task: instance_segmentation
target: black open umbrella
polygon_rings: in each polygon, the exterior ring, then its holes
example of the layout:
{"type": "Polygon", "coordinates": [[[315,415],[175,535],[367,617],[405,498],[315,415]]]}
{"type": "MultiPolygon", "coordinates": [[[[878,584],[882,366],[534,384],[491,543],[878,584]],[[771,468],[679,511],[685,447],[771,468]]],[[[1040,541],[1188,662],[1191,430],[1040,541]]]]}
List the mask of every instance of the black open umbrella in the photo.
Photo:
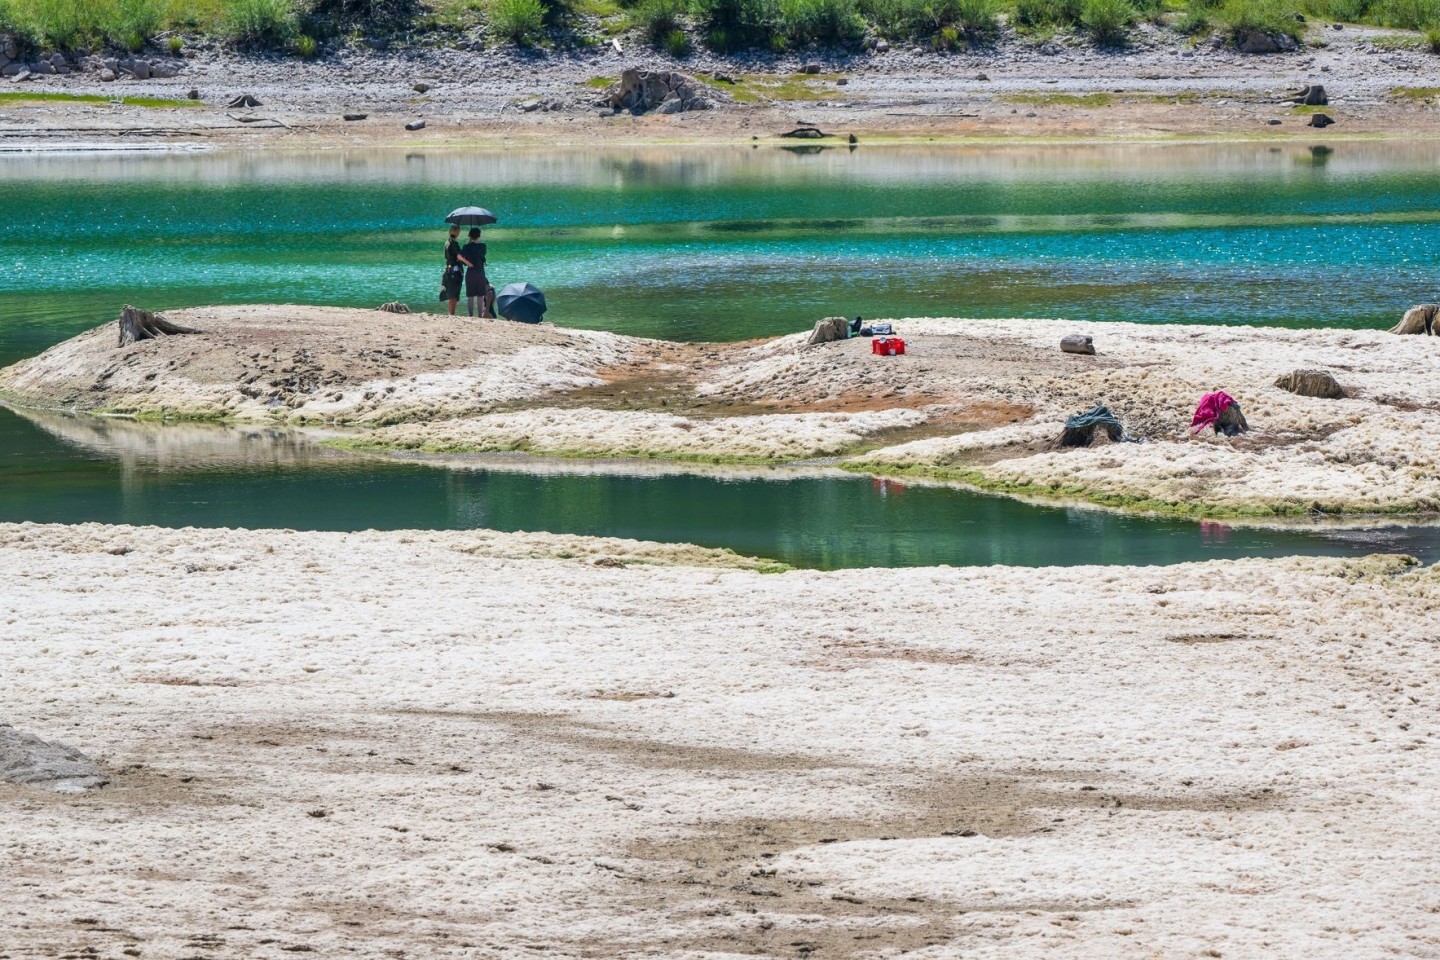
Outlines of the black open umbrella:
{"type": "Polygon", "coordinates": [[[529,282],[505,285],[496,295],[496,311],[505,319],[525,323],[539,323],[547,308],[544,294],[529,282]]]}
{"type": "Polygon", "coordinates": [[[498,218],[489,211],[483,208],[474,206],[467,206],[455,209],[445,219],[446,223],[462,226],[480,226],[492,224],[498,222],[498,218]]]}

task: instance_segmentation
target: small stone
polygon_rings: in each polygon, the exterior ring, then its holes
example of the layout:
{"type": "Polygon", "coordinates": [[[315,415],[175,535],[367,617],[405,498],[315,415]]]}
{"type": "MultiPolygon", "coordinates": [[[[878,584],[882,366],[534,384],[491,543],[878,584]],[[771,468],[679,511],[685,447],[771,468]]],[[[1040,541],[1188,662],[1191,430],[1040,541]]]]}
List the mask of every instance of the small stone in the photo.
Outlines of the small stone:
{"type": "Polygon", "coordinates": [[[115,72],[109,68],[105,68],[100,71],[99,77],[102,82],[111,82],[115,81],[117,76],[115,72]]]}
{"type": "Polygon", "coordinates": [[[348,122],[359,121],[367,119],[368,114],[362,113],[347,113],[343,115],[343,120],[348,122]]]}
{"type": "Polygon", "coordinates": [[[987,82],[991,79],[987,74],[982,72],[976,75],[975,80],[978,81],[987,82]]]}
{"type": "Polygon", "coordinates": [[[1337,122],[1333,118],[1323,113],[1317,113],[1312,115],[1308,125],[1315,128],[1324,128],[1337,122]]]}
{"type": "Polygon", "coordinates": [[[187,99],[194,100],[200,100],[200,95],[197,88],[191,88],[187,93],[187,99]]]}
{"type": "Polygon", "coordinates": [[[802,74],[813,75],[821,73],[821,65],[814,62],[809,62],[804,65],[801,70],[802,74]]]}
{"type": "Polygon", "coordinates": [[[1266,121],[1267,125],[1281,125],[1282,121],[1278,119],[1270,119],[1266,121]]]}
{"type": "Polygon", "coordinates": [[[141,60],[136,60],[132,65],[130,71],[136,80],[147,80],[151,78],[152,74],[151,66],[147,61],[141,60]]]}
{"type": "Polygon", "coordinates": [[[876,53],[885,53],[891,50],[891,44],[887,41],[882,39],[876,42],[875,49],[876,53]]]}
{"type": "Polygon", "coordinates": [[[175,77],[179,74],[179,69],[176,65],[167,63],[158,63],[152,69],[151,74],[153,78],[160,79],[170,79],[175,77]]]}
{"type": "Polygon", "coordinates": [[[416,120],[405,124],[405,130],[410,131],[417,131],[425,128],[427,123],[423,120],[416,120]]]}
{"type": "Polygon", "coordinates": [[[836,80],[837,86],[845,86],[849,84],[849,79],[845,77],[841,77],[836,80]]]}
{"type": "Polygon", "coordinates": [[[427,92],[431,89],[431,85],[424,82],[417,82],[412,85],[412,89],[417,93],[423,94],[427,92]]]}

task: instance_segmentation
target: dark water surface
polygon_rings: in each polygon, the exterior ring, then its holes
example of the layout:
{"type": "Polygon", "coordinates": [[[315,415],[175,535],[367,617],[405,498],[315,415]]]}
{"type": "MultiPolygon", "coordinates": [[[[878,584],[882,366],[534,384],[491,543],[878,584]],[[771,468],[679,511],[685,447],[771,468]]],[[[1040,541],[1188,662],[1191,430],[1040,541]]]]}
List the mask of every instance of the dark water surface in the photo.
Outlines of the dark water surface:
{"type": "Polygon", "coordinates": [[[81,522],[323,530],[480,528],[540,531],[697,543],[817,568],[929,565],[1160,564],[1214,558],[1301,554],[1356,555],[1380,551],[1412,553],[1430,561],[1440,559],[1440,526],[1323,533],[1140,519],[1081,509],[1045,508],[943,488],[897,485],[854,476],[795,476],[782,471],[751,471],[739,479],[678,474],[646,476],[489,470],[450,470],[357,458],[324,449],[289,431],[192,425],[165,426],[28,413],[23,417],[0,407],[0,521],[81,522]]]}
{"type": "Polygon", "coordinates": [[[1328,152],[1318,144],[869,147],[797,153],[774,147],[690,147],[461,153],[433,151],[2,157],[0,168],[0,365],[115,316],[123,302],[156,309],[222,302],[298,302],[371,306],[396,299],[434,310],[443,214],[471,202],[494,209],[503,222],[488,234],[493,281],[532,281],[548,293],[555,323],[677,339],[737,339],[807,329],[819,316],[1027,316],[1114,320],[1368,326],[1389,325],[1412,302],[1436,299],[1440,248],[1433,240],[1440,215],[1440,144],[1338,143],[1328,152]]]}

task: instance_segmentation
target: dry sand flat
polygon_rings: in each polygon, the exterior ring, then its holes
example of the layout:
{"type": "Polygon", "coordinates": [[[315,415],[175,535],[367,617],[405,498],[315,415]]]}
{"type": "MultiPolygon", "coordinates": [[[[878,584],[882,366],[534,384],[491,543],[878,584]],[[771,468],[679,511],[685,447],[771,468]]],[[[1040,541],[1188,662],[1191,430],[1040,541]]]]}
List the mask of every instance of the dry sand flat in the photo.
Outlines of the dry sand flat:
{"type": "Polygon", "coordinates": [[[485,532],[328,534],[0,525],[0,652],[6,664],[6,722],[100,759],[112,786],[80,797],[0,787],[4,957],[116,956],[221,958],[610,956],[1023,957],[1440,956],[1440,797],[1435,780],[1440,573],[1394,558],[1239,561],[1165,568],[933,569],[763,574],[734,568],[734,555],[644,544],[485,532]]]}
{"type": "Polygon", "coordinates": [[[1440,508],[1440,452],[1435,425],[1440,403],[1440,357],[1434,339],[1365,331],[1014,320],[896,320],[910,347],[904,357],[874,357],[865,339],[807,347],[805,334],[741,344],[675,344],[580,330],[350,309],[260,306],[177,311],[173,318],[209,331],[117,348],[113,324],[98,328],[0,372],[0,396],[25,406],[356,428],[349,442],[374,448],[443,455],[521,451],[544,455],[778,462],[839,457],[852,469],[920,475],[1033,497],[1091,502],[1131,510],[1215,516],[1432,513],[1440,508]],[[1145,442],[1060,451],[1051,447],[1067,415],[1105,403],[1145,442]],[[1217,388],[1238,398],[1254,430],[1236,440],[1188,431],[1198,397],[1217,388]],[[1298,397],[1274,385],[1278,377],[1304,367],[1333,371],[1348,395],[1335,400],[1298,397]],[[1093,335],[1099,354],[1091,357],[1060,353],[1059,338],[1072,331],[1093,335]]]}

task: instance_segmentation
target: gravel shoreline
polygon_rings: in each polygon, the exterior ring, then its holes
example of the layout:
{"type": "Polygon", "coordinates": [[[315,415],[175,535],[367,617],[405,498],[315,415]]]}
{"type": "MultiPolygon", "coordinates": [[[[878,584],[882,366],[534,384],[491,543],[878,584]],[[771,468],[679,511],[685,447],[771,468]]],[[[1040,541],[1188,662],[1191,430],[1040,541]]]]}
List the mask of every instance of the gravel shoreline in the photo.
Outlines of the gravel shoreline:
{"type": "Polygon", "coordinates": [[[1009,36],[989,49],[953,53],[911,50],[722,57],[700,51],[680,61],[636,45],[620,52],[607,45],[581,51],[346,48],[311,62],[275,56],[241,56],[212,44],[189,50],[174,78],[104,82],[95,70],[33,78],[10,91],[185,98],[193,89],[203,105],[190,109],[14,102],[0,106],[0,150],[177,144],[439,143],[531,138],[563,143],[645,139],[700,140],[770,136],[801,120],[842,131],[901,137],[1164,137],[1309,136],[1440,135],[1433,96],[1395,91],[1426,87],[1439,59],[1417,48],[1392,49],[1398,31],[1311,23],[1309,45],[1288,53],[1252,55],[1190,42],[1167,30],[1143,25],[1126,49],[1107,50],[1064,37],[1041,44],[1009,36]],[[626,68],[679,70],[703,76],[790,76],[811,63],[821,73],[805,81],[803,100],[768,98],[761,87],[756,101],[667,116],[600,116],[595,78],[618,76],[626,68]],[[1311,111],[1291,109],[1286,96],[1317,82],[1326,87],[1336,125],[1323,132],[1308,127],[1311,111]],[[225,106],[243,92],[257,97],[262,107],[234,110],[225,106]],[[1084,103],[1085,94],[1109,98],[1104,104],[1084,103]],[[365,113],[366,120],[345,122],[344,113],[365,113]],[[404,130],[417,119],[427,122],[423,131],[404,130]]]}

